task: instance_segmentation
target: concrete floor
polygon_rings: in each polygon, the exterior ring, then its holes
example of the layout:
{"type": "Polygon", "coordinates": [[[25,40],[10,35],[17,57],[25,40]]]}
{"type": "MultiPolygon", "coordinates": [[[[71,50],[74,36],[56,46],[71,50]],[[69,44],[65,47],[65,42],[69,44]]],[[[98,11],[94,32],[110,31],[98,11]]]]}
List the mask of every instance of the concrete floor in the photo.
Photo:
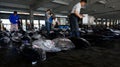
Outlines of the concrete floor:
{"type": "Polygon", "coordinates": [[[15,50],[11,49],[8,50],[4,49],[0,49],[0,67],[120,67],[120,44],[119,40],[113,40],[115,41],[113,41],[109,42],[111,41],[106,42],[108,41],[101,43],[103,42],[99,43],[96,43],[96,46],[93,47],[88,49],[74,49],[69,51],[65,51],[57,53],[53,53],[53,54],[48,53],[47,56],[48,56],[46,61],[39,63],[38,64],[33,66],[34,65],[30,64],[32,63],[27,61],[19,55],[16,55],[16,52],[12,52],[15,50]],[[108,46],[112,45],[111,46],[111,47],[108,46]]]}

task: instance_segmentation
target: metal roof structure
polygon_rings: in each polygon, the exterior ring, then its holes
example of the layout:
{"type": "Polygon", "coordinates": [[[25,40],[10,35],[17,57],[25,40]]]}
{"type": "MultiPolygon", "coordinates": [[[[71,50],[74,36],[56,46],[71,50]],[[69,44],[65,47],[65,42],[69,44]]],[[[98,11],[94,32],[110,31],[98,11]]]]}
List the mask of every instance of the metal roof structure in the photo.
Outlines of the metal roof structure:
{"type": "MultiPolygon", "coordinates": [[[[13,11],[15,10],[25,12],[29,12],[31,8],[32,9],[37,13],[41,13],[45,12],[48,8],[52,9],[56,14],[67,15],[69,14],[73,6],[74,5],[81,0],[0,0],[0,11],[13,11]]],[[[120,0],[88,0],[88,5],[87,3],[86,9],[82,10],[82,13],[86,13],[92,15],[96,17],[109,18],[117,18],[117,20],[120,16],[119,13],[120,15],[120,7],[119,9],[120,4],[120,0]]]]}

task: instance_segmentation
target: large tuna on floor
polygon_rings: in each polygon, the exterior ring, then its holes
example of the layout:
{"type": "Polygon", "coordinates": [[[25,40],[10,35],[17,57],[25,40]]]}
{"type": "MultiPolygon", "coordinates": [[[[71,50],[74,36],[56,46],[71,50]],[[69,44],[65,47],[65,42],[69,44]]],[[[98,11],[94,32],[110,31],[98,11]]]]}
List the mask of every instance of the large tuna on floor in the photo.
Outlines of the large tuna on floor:
{"type": "Polygon", "coordinates": [[[88,48],[92,45],[88,42],[90,41],[87,41],[87,40],[83,38],[71,37],[72,38],[68,38],[75,44],[76,48],[80,49],[78,48],[88,48]]]}
{"type": "Polygon", "coordinates": [[[58,52],[62,50],[58,48],[56,46],[55,48],[55,43],[53,41],[41,38],[37,40],[36,40],[32,43],[33,47],[39,48],[45,50],[47,52],[58,52]]]}
{"type": "Polygon", "coordinates": [[[10,40],[9,33],[0,31],[0,47],[4,47],[7,48],[10,44],[10,40]]]}
{"type": "Polygon", "coordinates": [[[55,42],[55,47],[60,48],[62,50],[69,50],[75,48],[75,46],[72,42],[72,41],[66,38],[57,38],[52,41],[55,42]]]}

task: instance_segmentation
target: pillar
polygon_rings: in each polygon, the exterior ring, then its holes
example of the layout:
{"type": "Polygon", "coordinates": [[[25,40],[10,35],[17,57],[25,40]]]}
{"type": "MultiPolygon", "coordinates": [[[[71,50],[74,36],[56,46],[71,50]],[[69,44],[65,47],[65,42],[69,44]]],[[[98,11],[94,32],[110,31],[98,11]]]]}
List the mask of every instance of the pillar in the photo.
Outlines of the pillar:
{"type": "Polygon", "coordinates": [[[97,26],[97,21],[98,23],[97,19],[98,18],[95,18],[95,22],[97,26]]]}
{"type": "Polygon", "coordinates": [[[28,30],[27,21],[27,19],[25,19],[26,31],[28,30]]]}
{"type": "Polygon", "coordinates": [[[118,18],[118,26],[120,24],[120,20],[118,18]]]}
{"type": "Polygon", "coordinates": [[[23,28],[23,23],[21,18],[21,25],[23,28]]]}
{"type": "Polygon", "coordinates": [[[21,18],[21,26],[23,30],[23,22],[21,18]]]}
{"type": "Polygon", "coordinates": [[[105,24],[106,22],[105,26],[108,27],[108,19],[105,19],[105,24]]]}
{"type": "Polygon", "coordinates": [[[113,29],[115,25],[115,18],[113,21],[113,29]]]}
{"type": "Polygon", "coordinates": [[[33,29],[34,29],[34,14],[33,16],[34,12],[31,8],[30,10],[30,28],[33,29]]]}
{"type": "Polygon", "coordinates": [[[120,29],[119,27],[120,25],[120,20],[118,20],[118,29],[120,29]]]}
{"type": "Polygon", "coordinates": [[[2,21],[0,21],[0,30],[1,32],[2,21]]]}
{"type": "Polygon", "coordinates": [[[101,20],[100,25],[103,25],[104,23],[104,19],[102,17],[101,20]]]}
{"type": "Polygon", "coordinates": [[[117,18],[117,28],[119,28],[119,20],[117,18]]]}
{"type": "Polygon", "coordinates": [[[38,21],[39,31],[40,29],[40,20],[38,20],[38,21]]]}
{"type": "Polygon", "coordinates": [[[110,18],[109,26],[111,29],[111,26],[112,20],[110,18]]]}

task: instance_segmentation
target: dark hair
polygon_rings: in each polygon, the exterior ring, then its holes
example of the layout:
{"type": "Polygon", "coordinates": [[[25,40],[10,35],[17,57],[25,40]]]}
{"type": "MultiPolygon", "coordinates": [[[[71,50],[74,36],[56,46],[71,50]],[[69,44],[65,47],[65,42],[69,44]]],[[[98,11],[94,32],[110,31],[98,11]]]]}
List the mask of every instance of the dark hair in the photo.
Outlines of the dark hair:
{"type": "Polygon", "coordinates": [[[47,9],[47,11],[51,11],[51,9],[47,9]]]}
{"type": "Polygon", "coordinates": [[[54,15],[53,11],[52,13],[51,11],[50,15],[53,14],[54,15]]]}
{"type": "Polygon", "coordinates": [[[79,2],[83,2],[87,3],[87,0],[82,0],[79,2]]]}
{"type": "Polygon", "coordinates": [[[14,11],[14,14],[17,14],[17,11],[14,11]]]}

